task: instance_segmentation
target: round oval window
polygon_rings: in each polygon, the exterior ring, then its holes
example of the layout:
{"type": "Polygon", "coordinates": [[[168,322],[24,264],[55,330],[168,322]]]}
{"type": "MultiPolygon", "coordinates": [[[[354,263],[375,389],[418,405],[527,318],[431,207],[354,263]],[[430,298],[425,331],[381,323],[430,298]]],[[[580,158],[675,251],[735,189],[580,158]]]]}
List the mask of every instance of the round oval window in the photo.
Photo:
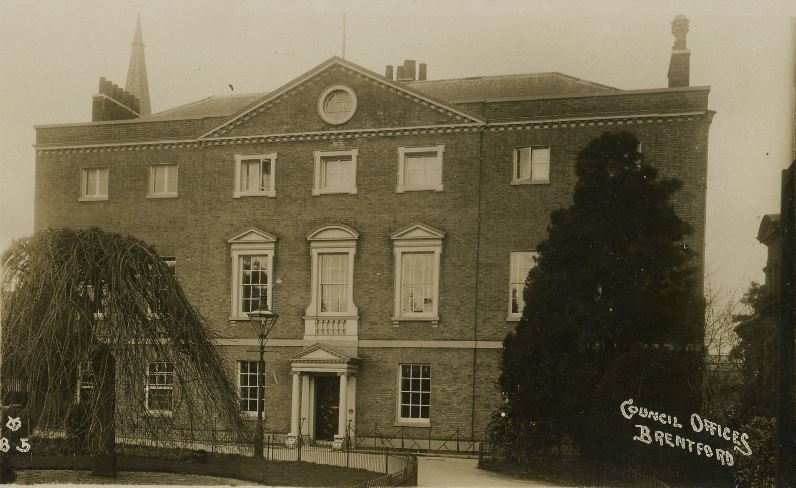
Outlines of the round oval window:
{"type": "Polygon", "coordinates": [[[323,120],[328,123],[335,125],[344,123],[351,119],[356,109],[356,97],[354,93],[350,88],[343,86],[331,87],[324,91],[319,101],[319,112],[323,120]]]}

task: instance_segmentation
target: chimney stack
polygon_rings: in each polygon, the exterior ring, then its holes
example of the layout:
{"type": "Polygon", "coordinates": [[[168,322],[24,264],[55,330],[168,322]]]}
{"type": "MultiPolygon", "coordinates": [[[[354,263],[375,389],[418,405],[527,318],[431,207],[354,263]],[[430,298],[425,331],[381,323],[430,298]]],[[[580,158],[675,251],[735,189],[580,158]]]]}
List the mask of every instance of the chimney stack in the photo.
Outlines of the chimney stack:
{"type": "Polygon", "coordinates": [[[92,121],[99,121],[122,120],[137,118],[140,116],[140,100],[131,93],[125,90],[108,80],[104,77],[100,77],[98,87],[98,93],[92,97],[92,121]]]}
{"type": "Polygon", "coordinates": [[[418,67],[415,60],[409,59],[405,59],[402,65],[396,65],[394,73],[392,65],[386,65],[385,77],[392,80],[404,82],[421,81],[426,80],[427,74],[427,63],[420,63],[418,67]]]}
{"type": "Polygon", "coordinates": [[[689,86],[690,80],[690,51],[686,45],[686,36],[689,30],[689,20],[683,15],[677,15],[671,24],[671,31],[675,38],[675,41],[673,46],[668,73],[669,85],[670,88],[683,87],[689,86]]]}

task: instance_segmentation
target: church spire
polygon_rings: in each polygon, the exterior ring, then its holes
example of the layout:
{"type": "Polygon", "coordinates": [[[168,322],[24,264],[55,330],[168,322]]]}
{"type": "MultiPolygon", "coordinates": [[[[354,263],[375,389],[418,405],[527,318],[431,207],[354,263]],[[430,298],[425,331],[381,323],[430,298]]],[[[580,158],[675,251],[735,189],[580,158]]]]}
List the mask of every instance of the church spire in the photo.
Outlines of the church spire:
{"type": "Polygon", "coordinates": [[[137,19],[137,23],[132,46],[132,51],[128,71],[125,89],[136,96],[140,101],[140,116],[149,115],[151,111],[148,82],[145,59],[144,46],[141,31],[140,13],[137,19]]]}

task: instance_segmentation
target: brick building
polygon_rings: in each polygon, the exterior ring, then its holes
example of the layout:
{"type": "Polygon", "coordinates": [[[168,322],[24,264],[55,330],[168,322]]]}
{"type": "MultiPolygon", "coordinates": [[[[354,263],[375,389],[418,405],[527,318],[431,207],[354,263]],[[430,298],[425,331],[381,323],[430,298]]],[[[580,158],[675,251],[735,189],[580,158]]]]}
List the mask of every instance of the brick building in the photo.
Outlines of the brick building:
{"type": "MultiPolygon", "coordinates": [[[[538,243],[545,238],[551,210],[571,204],[577,153],[603,131],[631,130],[642,141],[644,154],[664,176],[681,178],[684,187],[675,196],[676,211],[694,228],[689,244],[700,252],[704,249],[709,87],[689,87],[689,52],[685,45],[688,20],[680,16],[671,24],[675,39],[666,88],[626,91],[557,73],[427,80],[427,66],[409,61],[382,76],[344,59],[334,57],[268,93],[207,98],[147,116],[139,100],[148,98],[145,69],[136,66],[137,81],[124,90],[102,79],[90,123],[37,126],[35,228],[97,226],[143,239],[175,262],[175,272],[191,300],[222,337],[219,343],[240,386],[243,410],[256,411],[256,340],[246,313],[266,306],[281,315],[267,346],[266,428],[321,440],[341,435],[347,424],[362,437],[375,431],[442,440],[458,431],[463,438],[480,436],[500,398],[496,386],[501,342],[520,317],[523,284],[538,243]]],[[[152,388],[172,389],[169,359],[150,365],[152,388]]],[[[143,44],[138,30],[134,49],[143,64],[143,44]]],[[[161,400],[152,410],[173,408],[161,400]]]]}

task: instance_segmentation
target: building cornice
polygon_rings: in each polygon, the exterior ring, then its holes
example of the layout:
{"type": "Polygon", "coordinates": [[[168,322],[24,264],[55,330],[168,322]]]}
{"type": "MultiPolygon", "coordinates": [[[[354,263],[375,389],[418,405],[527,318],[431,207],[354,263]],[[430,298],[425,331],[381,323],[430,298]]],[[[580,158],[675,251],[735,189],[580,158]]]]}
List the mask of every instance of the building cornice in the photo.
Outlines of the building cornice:
{"type": "Polygon", "coordinates": [[[103,143],[74,145],[50,145],[38,144],[33,146],[39,154],[54,153],[81,153],[115,151],[150,150],[244,144],[334,140],[428,134],[441,134],[486,131],[493,132],[497,131],[611,125],[625,125],[659,123],[666,121],[691,121],[712,116],[712,111],[698,111],[663,113],[649,113],[614,115],[600,115],[576,117],[498,121],[483,123],[450,124],[423,126],[368,129],[356,129],[235,136],[213,137],[190,139],[103,143]]]}

